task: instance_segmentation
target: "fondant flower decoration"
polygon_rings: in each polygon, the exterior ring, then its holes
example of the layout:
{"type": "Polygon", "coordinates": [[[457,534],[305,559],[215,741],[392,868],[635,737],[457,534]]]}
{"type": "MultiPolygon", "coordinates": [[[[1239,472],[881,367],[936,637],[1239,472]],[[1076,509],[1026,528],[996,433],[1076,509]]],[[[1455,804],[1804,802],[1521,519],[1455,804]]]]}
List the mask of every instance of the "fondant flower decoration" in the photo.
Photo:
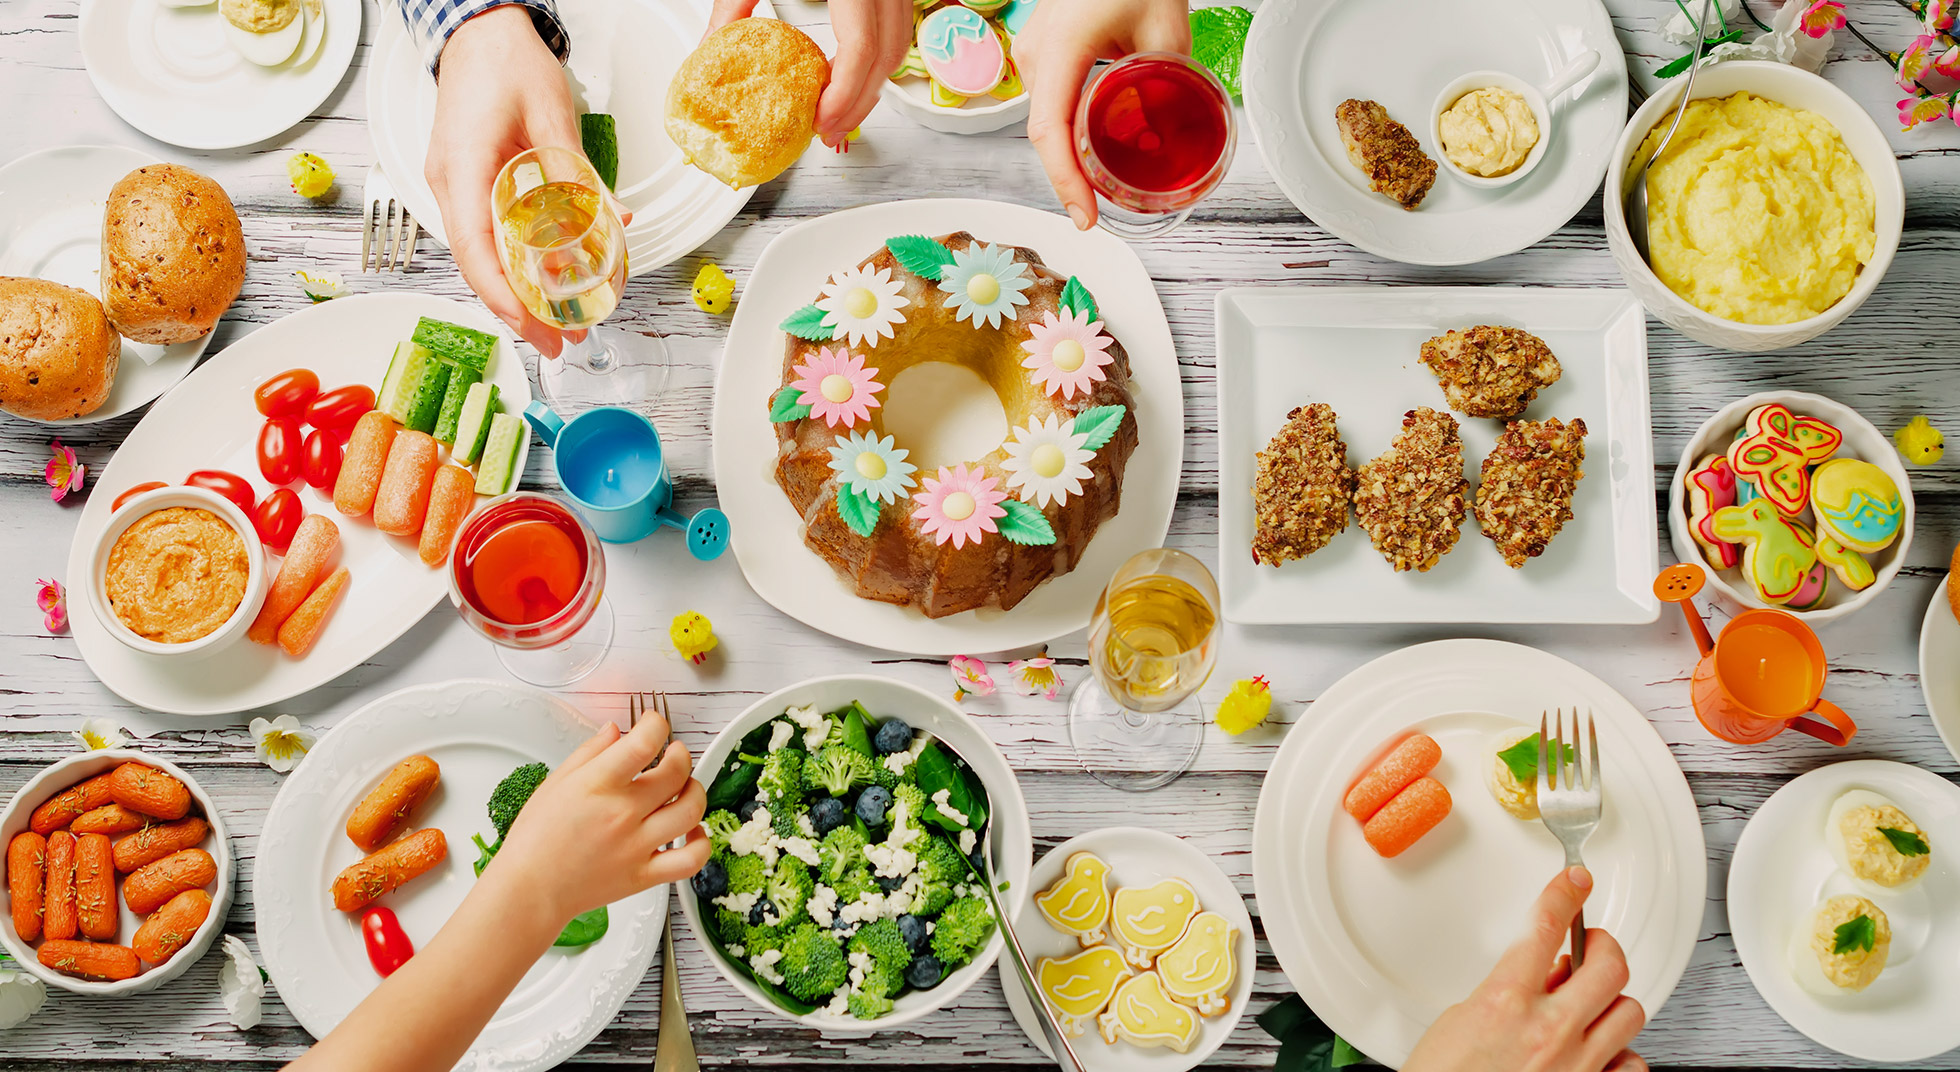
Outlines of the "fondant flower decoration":
{"type": "Polygon", "coordinates": [[[1024,695],[1041,695],[1044,699],[1053,700],[1058,698],[1062,683],[1054,667],[1056,662],[1044,652],[1033,659],[1011,661],[1009,667],[1016,691],[1024,695]]]}
{"type": "Polygon", "coordinates": [[[261,1003],[266,991],[265,979],[248,946],[237,935],[225,935],[223,947],[226,959],[219,972],[220,997],[227,1011],[227,1018],[239,1031],[247,1031],[257,1026],[261,1019],[261,1003]]]}
{"type": "Polygon", "coordinates": [[[1814,39],[1822,38],[1826,34],[1846,24],[1843,3],[1839,0],[1813,0],[1798,19],[1798,27],[1806,35],[1814,39]]]}
{"type": "Polygon", "coordinates": [[[84,485],[86,466],[78,462],[75,450],[66,446],[57,438],[52,443],[53,456],[46,464],[44,471],[45,480],[52,489],[51,496],[53,501],[60,502],[71,492],[80,491],[84,485]]]}
{"type": "Polygon", "coordinates": [[[87,751],[102,750],[120,748],[128,743],[128,738],[120,726],[111,719],[100,717],[85,719],[80,729],[73,733],[87,751]]]}
{"type": "Polygon", "coordinates": [[[38,978],[27,973],[0,969],[0,1030],[9,1030],[25,1022],[46,1002],[46,985],[38,978]]]}
{"type": "Polygon", "coordinates": [[[894,336],[894,326],[905,320],[900,310],[911,302],[900,293],[902,282],[891,277],[890,269],[871,270],[863,267],[854,267],[833,274],[822,288],[816,307],[824,312],[824,322],[834,327],[837,335],[852,344],[875,346],[881,338],[894,336]]]}
{"type": "Polygon", "coordinates": [[[797,403],[811,407],[811,416],[822,418],[830,428],[841,424],[847,428],[869,418],[869,410],[882,404],[871,396],[885,387],[875,379],[877,369],[865,367],[864,358],[844,348],[823,347],[808,365],[793,365],[792,388],[799,392],[797,403]]]}
{"type": "Polygon", "coordinates": [[[1114,341],[1102,331],[1102,322],[1068,309],[1047,313],[1040,323],[1030,325],[1031,338],[1021,344],[1030,353],[1021,363],[1031,371],[1032,380],[1051,396],[1069,399],[1079,392],[1087,395],[1093,384],[1107,378],[1103,369],[1114,360],[1105,352],[1114,341]]]}
{"type": "Polygon", "coordinates": [[[44,625],[49,633],[59,633],[67,630],[68,618],[65,594],[65,587],[56,579],[40,579],[35,583],[39,586],[36,599],[37,607],[44,613],[44,625]]]}
{"type": "Polygon", "coordinates": [[[954,262],[944,267],[938,286],[949,295],[944,308],[954,309],[958,320],[971,320],[975,327],[997,328],[1004,318],[1015,315],[1015,307],[1028,304],[1029,299],[1023,292],[1034,284],[1025,266],[1016,260],[1008,248],[975,242],[965,249],[953,251],[954,262]]]}
{"type": "Polygon", "coordinates": [[[956,655],[950,659],[948,664],[956,686],[954,697],[955,702],[962,702],[968,695],[979,696],[990,695],[996,691],[996,686],[984,662],[974,657],[966,655],[956,655]]]}
{"type": "Polygon", "coordinates": [[[937,544],[951,542],[956,549],[968,541],[978,543],[982,534],[997,531],[996,520],[1008,512],[998,504],[1006,498],[1006,492],[997,489],[997,478],[985,475],[983,468],[962,466],[940,467],[937,477],[924,477],[922,490],[913,497],[918,504],[912,516],[920,522],[925,533],[934,537],[937,544]]]}
{"type": "Polygon", "coordinates": [[[881,439],[872,434],[854,432],[836,437],[836,444],[830,448],[831,459],[830,466],[844,483],[866,498],[889,504],[917,484],[913,476],[918,467],[905,460],[909,451],[895,447],[894,437],[887,435],[881,439]]]}
{"type": "Polygon", "coordinates": [[[294,716],[287,714],[270,721],[260,716],[251,720],[249,727],[255,741],[255,752],[258,759],[276,772],[285,773],[293,769],[304,757],[316,740],[313,734],[305,730],[294,716]]]}
{"type": "Polygon", "coordinates": [[[1094,451],[1085,447],[1086,434],[1072,432],[1073,419],[1054,414],[1046,418],[1034,418],[1027,426],[1015,429],[1013,439],[1003,445],[1008,455],[1001,463],[1007,487],[1014,489],[1021,500],[1045,508],[1049,503],[1066,504],[1068,497],[1082,494],[1082,481],[1092,477],[1088,464],[1094,457],[1094,451]]]}

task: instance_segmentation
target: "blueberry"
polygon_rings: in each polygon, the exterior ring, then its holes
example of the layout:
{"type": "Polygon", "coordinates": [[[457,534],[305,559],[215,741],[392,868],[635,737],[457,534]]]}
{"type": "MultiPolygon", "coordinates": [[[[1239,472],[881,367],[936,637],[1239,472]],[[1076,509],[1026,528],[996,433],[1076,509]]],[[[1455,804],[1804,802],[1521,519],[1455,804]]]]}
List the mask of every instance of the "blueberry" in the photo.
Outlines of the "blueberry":
{"type": "Polygon", "coordinates": [[[737,810],[738,817],[745,823],[751,820],[756,810],[762,806],[760,799],[751,799],[741,804],[737,810]]]}
{"type": "Polygon", "coordinates": [[[929,944],[929,932],[924,921],[915,915],[905,914],[897,918],[898,930],[908,946],[915,954],[922,952],[929,944]]]}
{"type": "Polygon", "coordinates": [[[874,749],[881,754],[891,754],[905,751],[910,747],[913,735],[911,728],[902,720],[894,717],[888,719],[879,725],[873,740],[874,749]]]}
{"type": "Polygon", "coordinates": [[[906,981],[912,987],[919,990],[927,990],[937,986],[942,981],[944,974],[944,967],[938,958],[929,953],[915,958],[907,968],[905,974],[906,981]]]}
{"type": "Polygon", "coordinates": [[[874,877],[875,883],[884,891],[888,893],[898,889],[904,884],[905,878],[898,876],[887,876],[879,875],[874,877]]]}
{"type": "Polygon", "coordinates": [[[727,892],[727,875],[724,865],[719,861],[711,859],[704,864],[701,870],[692,877],[691,884],[697,896],[704,899],[711,899],[721,896],[727,892]]]}
{"type": "Polygon", "coordinates": [[[748,921],[751,926],[762,926],[766,917],[766,913],[769,907],[768,901],[759,897],[748,912],[748,921]]]}
{"type": "Polygon", "coordinates": [[[847,815],[844,803],[835,797],[824,797],[811,805],[808,812],[813,828],[819,836],[824,835],[844,824],[847,815]]]}
{"type": "Polygon", "coordinates": [[[873,826],[883,825],[886,820],[886,814],[893,802],[893,797],[890,791],[882,786],[874,786],[865,789],[858,797],[855,809],[858,816],[867,824],[873,826]]]}

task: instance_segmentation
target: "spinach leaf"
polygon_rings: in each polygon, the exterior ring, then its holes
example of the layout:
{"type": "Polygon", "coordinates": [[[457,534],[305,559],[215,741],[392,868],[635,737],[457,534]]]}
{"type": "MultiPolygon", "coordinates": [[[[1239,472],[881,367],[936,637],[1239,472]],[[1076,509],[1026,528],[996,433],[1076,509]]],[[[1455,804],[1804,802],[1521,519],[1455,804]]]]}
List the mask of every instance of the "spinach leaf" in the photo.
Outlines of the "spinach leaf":
{"type": "Polygon", "coordinates": [[[725,769],[717,774],[706,795],[706,807],[709,811],[718,810],[735,810],[754,793],[762,768],[761,763],[742,758],[736,758],[732,769],[725,769]]]}
{"type": "Polygon", "coordinates": [[[1258,1015],[1256,1019],[1260,1026],[1281,1043],[1274,1065],[1275,1072],[1325,1072],[1363,1063],[1369,1059],[1330,1030],[1297,995],[1290,995],[1258,1015]]]}
{"type": "Polygon", "coordinates": [[[964,825],[947,816],[938,808],[929,806],[923,820],[955,834],[966,829],[978,830],[985,825],[988,815],[985,791],[978,778],[959,764],[936,741],[924,747],[912,768],[918,785],[929,801],[941,790],[947,791],[947,805],[965,817],[964,825]]]}
{"type": "Polygon", "coordinates": [[[869,732],[870,716],[858,701],[853,701],[848,707],[832,713],[832,717],[842,717],[842,734],[841,743],[875,761],[876,757],[871,744],[869,732]]]}
{"type": "Polygon", "coordinates": [[[552,944],[557,947],[581,947],[597,941],[606,934],[609,926],[609,914],[606,905],[574,917],[565,927],[552,944]]]}
{"type": "Polygon", "coordinates": [[[795,1015],[808,1015],[819,1007],[800,1000],[769,981],[755,975],[746,961],[730,954],[711,922],[699,932],[719,957],[739,975],[750,981],[780,1007],[795,1015]]]}

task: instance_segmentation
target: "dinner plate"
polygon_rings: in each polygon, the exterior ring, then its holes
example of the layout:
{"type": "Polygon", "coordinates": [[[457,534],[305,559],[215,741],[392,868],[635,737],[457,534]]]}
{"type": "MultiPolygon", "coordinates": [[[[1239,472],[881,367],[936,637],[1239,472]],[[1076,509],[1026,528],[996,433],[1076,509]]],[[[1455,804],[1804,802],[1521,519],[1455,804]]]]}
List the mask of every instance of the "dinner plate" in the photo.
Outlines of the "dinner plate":
{"type": "Polygon", "coordinates": [[[1442,266],[1477,262],[1524,249],[1558,229],[1595,197],[1627,114],[1628,83],[1624,55],[1605,8],[1595,0],[1494,0],[1469,6],[1454,0],[1412,0],[1396,4],[1299,0],[1259,5],[1246,41],[1242,77],[1247,117],[1266,167],[1285,194],[1309,218],[1335,235],[1373,254],[1410,263],[1442,266]],[[1601,54],[1595,71],[1552,105],[1553,129],[1543,157],[1532,173],[1500,189],[1476,189],[1441,168],[1427,197],[1414,212],[1370,190],[1365,176],[1348,161],[1335,121],[1335,107],[1350,97],[1377,101],[1414,134],[1429,156],[1443,156],[1431,136],[1431,109],[1445,85],[1474,70],[1500,70],[1540,86],[1587,47],[1601,54]]]}
{"type": "MultiPolygon", "coordinates": [[[[106,201],[114,184],[134,169],[160,162],[147,153],[118,146],[68,146],[31,153],[0,168],[0,276],[38,277],[100,295],[101,238],[106,201]]],[[[116,379],[102,405],[84,416],[37,422],[57,426],[92,423],[117,417],[151,401],[189,373],[211,340],[209,333],[194,340],[167,346],[122,340],[116,379]]]]}
{"type": "MultiPolygon", "coordinates": [[[[520,413],[530,397],[526,368],[509,343],[504,327],[480,307],[433,296],[403,293],[350,296],[309,307],[253,332],[224,349],[162,398],[131,431],[99,476],[77,523],[66,583],[75,592],[87,591],[86,570],[115,498],[134,484],[155,480],[179,483],[192,471],[217,467],[249,478],[261,498],[269,489],[256,468],[256,442],[263,422],[252,401],[255,387],[274,374],[293,367],[313,368],[325,390],[357,382],[378,387],[396,343],[408,339],[421,315],[444,319],[497,335],[499,343],[488,380],[497,386],[503,413],[520,413]]],[[[303,658],[289,658],[277,647],[242,640],[198,659],[140,654],[114,638],[93,613],[81,608],[70,616],[71,629],[90,670],[110,689],[134,704],[161,712],[191,715],[227,714],[275,703],[325,683],[368,660],[448,596],[447,569],[431,569],[420,562],[416,538],[384,535],[367,518],[351,519],[334,510],[330,495],[296,482],[293,486],[307,511],[331,518],[341,531],[339,562],[350,569],[351,579],[314,647],[303,658]]],[[[520,442],[516,471],[521,474],[530,444],[527,435],[520,442]]]]}
{"type": "Polygon", "coordinates": [[[113,110],[134,128],[165,143],[206,151],[251,145],[277,136],[308,117],[333,93],[349,66],[361,36],[362,0],[324,0],[325,36],[308,60],[265,68],[244,59],[226,42],[218,4],[174,8],[153,0],[89,0],[80,6],[80,53],[92,85],[113,110]]]}
{"type": "Polygon", "coordinates": [[[1170,329],[1148,273],[1129,245],[1102,230],[1077,231],[1065,216],[1000,202],[946,199],[896,202],[845,210],[788,228],[764,249],[736,308],[719,370],[712,423],[715,481],[737,559],[753,590],[777,609],[825,633],[873,647],[930,656],[1029,647],[1087,626],[1098,593],[1121,564],[1138,551],[1163,545],[1180,475],[1184,418],[1182,389],[1170,329]],[[938,235],[965,229],[984,241],[1028,247],[1056,272],[1082,278],[1109,329],[1128,353],[1140,440],[1126,467],[1120,513],[1102,524],[1075,568],[1040,585],[1012,610],[981,609],[930,620],[916,609],[863,599],[803,543],[802,521],[773,476],[779,445],[768,416],[770,399],[782,382],[785,336],[778,326],[790,312],[814,300],[832,272],[855,265],[890,237],[908,234],[938,235]]]}
{"type": "Polygon", "coordinates": [[[1696,943],[1706,894],[1705,847],[1694,797],[1668,748],[1637,709],[1597,677],[1560,658],[1528,647],[1490,640],[1454,639],[1406,647],[1362,665],[1326,690],[1313,704],[1313,715],[1290,729],[1263,784],[1254,819],[1254,886],[1269,941],[1283,971],[1320,1018],[1363,1053],[1398,1068],[1437,1015],[1469,994],[1526,926],[1529,907],[1564,862],[1559,842],[1539,823],[1515,820],[1495,802],[1485,785],[1490,735],[1520,723],[1536,726],[1542,712],[1575,706],[1595,716],[1604,794],[1603,819],[1583,850],[1596,884],[1586,906],[1587,923],[1610,931],[1626,950],[1631,977],[1625,991],[1655,1018],[1682,975],[1696,943]],[[1454,798],[1451,814],[1410,849],[1390,860],[1377,856],[1341,803],[1351,781],[1387,740],[1413,730],[1429,733],[1442,746],[1443,760],[1433,773],[1454,798]]]}
{"type": "MultiPolygon", "coordinates": [[[[1110,827],[1079,835],[1050,850],[1034,867],[1028,888],[1035,893],[1047,889],[1060,879],[1069,857],[1078,852],[1093,852],[1110,866],[1109,889],[1149,886],[1169,877],[1183,879],[1196,893],[1201,909],[1223,915],[1239,933],[1234,949],[1238,963],[1228,1009],[1217,1017],[1202,1018],[1200,1036],[1188,1052],[1178,1053],[1169,1048],[1143,1048],[1123,1040],[1107,1044],[1093,1025],[1071,1043],[1086,1072],[1186,1072],[1201,1065],[1223,1045],[1243,1016],[1251,995],[1257,960],[1252,924],[1239,891],[1214,861],[1187,840],[1159,831],[1137,827],[1110,827]]],[[[1083,949],[1078,940],[1047,923],[1031,895],[1015,918],[1015,932],[1032,965],[1040,958],[1071,955],[1083,949]]],[[[1019,1026],[1044,1056],[1050,1053],[1034,1007],[1009,957],[1001,958],[998,968],[1007,1002],[1019,1026]]]]}
{"type": "MultiPolygon", "coordinates": [[[[1534,288],[1296,287],[1222,290],[1216,298],[1220,442],[1220,586],[1225,618],[1246,624],[1425,623],[1643,623],[1655,620],[1660,608],[1651,586],[1658,567],[1644,311],[1624,290],[1534,288]],[[1540,336],[1558,357],[1564,374],[1526,409],[1523,419],[1580,418],[1587,424],[1586,457],[1569,520],[1544,553],[1513,570],[1467,515],[1457,545],[1427,572],[1395,572],[1356,522],[1316,554],[1275,567],[1252,562],[1254,460],[1295,407],[1322,401],[1334,407],[1351,466],[1358,467],[1389,449],[1406,412],[1423,405],[1445,412],[1444,392],[1418,355],[1424,339],[1477,324],[1512,325],[1540,336]]],[[[1466,475],[1472,484],[1505,423],[1454,414],[1462,430],[1466,475]]]]}
{"type": "Polygon", "coordinates": [[[1956,584],[1955,578],[1950,575],[1938,582],[1924,618],[1919,647],[1919,667],[1920,681],[1930,716],[1942,740],[1953,755],[1960,761],[1960,619],[1956,619],[1948,599],[1948,586],[1956,584]]]}
{"type": "MultiPolygon", "coordinates": [[[[755,188],[733,189],[686,163],[663,128],[668,82],[707,29],[708,4],[680,0],[561,0],[557,10],[573,43],[566,73],[579,110],[614,114],[618,137],[619,171],[615,195],[633,217],[626,230],[630,275],[648,274],[699,247],[737,215],[755,188]]],[[[441,213],[424,173],[436,102],[436,85],[399,18],[389,11],[382,20],[367,78],[369,128],[376,155],[409,211],[436,240],[448,245],[441,213]]],[[[774,17],[769,0],[759,0],[755,16],[774,17]]]]}
{"type": "Polygon", "coordinates": [[[1726,904],[1736,950],[1756,991],[1787,1023],[1819,1044],[1859,1059],[1892,1063],[1927,1059],[1960,1045],[1960,957],[1960,871],[1952,857],[1960,845],[1960,787],[1920,768],[1892,761],[1858,760],[1819,767],[1783,785],[1754,812],[1738,840],[1729,870],[1726,904]],[[1934,858],[1922,880],[1908,890],[1877,894],[1856,890],[1838,868],[1827,848],[1824,833],[1831,804],[1850,789],[1866,789],[1890,798],[1926,833],[1934,858]],[[1808,924],[1809,912],[1822,898],[1858,892],[1884,909],[1893,930],[1893,943],[1884,973],[1864,991],[1823,998],[1804,990],[1792,976],[1792,935],[1808,924]]]}
{"type": "MultiPolygon", "coordinates": [[[[449,851],[441,865],[376,902],[393,909],[411,942],[423,948],[449,918],[474,884],[472,833],[495,840],[485,807],[495,786],[516,767],[533,761],[557,765],[595,730],[575,707],[541,690],[499,682],[466,680],[416,686],[379,698],[331,728],[288,777],[265,817],[252,876],[259,946],[274,988],[303,1028],[318,1039],[332,1030],[381,981],[366,958],[358,915],[335,911],[329,890],[335,875],[364,855],[344,834],[346,820],[358,802],[401,760],[420,753],[436,761],[441,771],[438,789],[410,818],[415,827],[442,829],[449,851]]],[[[575,950],[552,948],[532,967],[479,1035],[457,1068],[526,1072],[554,1067],[582,1048],[616,1017],[653,962],[666,917],[669,888],[661,885],[609,906],[608,932],[595,943],[575,950]]]]}

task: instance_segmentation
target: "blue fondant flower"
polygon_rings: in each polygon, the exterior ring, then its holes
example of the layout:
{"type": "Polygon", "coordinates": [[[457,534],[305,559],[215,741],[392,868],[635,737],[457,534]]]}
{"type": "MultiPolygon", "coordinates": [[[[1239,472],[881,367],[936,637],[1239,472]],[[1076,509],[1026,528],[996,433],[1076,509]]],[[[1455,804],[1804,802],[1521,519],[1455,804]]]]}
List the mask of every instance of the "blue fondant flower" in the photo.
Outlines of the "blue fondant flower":
{"type": "Polygon", "coordinates": [[[945,267],[938,285],[949,296],[944,307],[956,310],[956,319],[971,319],[975,326],[998,327],[1003,319],[1015,315],[1015,306],[1028,304],[1029,299],[1023,292],[1034,284],[1025,266],[1016,260],[1009,249],[976,242],[953,253],[954,263],[945,267]]]}

